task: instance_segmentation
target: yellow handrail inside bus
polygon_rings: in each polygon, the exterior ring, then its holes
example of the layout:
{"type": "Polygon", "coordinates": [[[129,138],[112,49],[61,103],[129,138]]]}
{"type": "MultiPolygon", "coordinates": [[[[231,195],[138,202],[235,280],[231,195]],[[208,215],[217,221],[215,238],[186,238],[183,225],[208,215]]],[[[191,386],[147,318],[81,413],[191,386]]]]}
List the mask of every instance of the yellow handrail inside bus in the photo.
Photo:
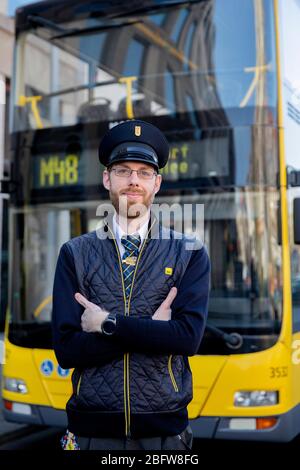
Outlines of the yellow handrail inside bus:
{"type": "Polygon", "coordinates": [[[42,301],[34,311],[33,314],[36,319],[40,314],[46,305],[52,301],[52,296],[48,296],[42,301]]]}
{"type": "Polygon", "coordinates": [[[161,47],[166,49],[170,55],[172,55],[177,59],[178,59],[183,63],[188,64],[192,70],[198,70],[200,66],[196,64],[187,57],[185,56],[183,52],[179,50],[173,45],[171,41],[163,38],[145,24],[138,23],[133,26],[142,32],[146,36],[154,43],[161,47]]]}
{"type": "Polygon", "coordinates": [[[133,119],[134,117],[132,102],[132,82],[138,78],[135,76],[129,76],[127,77],[123,77],[119,78],[119,82],[121,83],[125,83],[126,85],[126,111],[128,119],[133,119]]]}
{"type": "Polygon", "coordinates": [[[271,64],[266,64],[260,66],[248,67],[244,68],[244,73],[254,72],[254,76],[253,79],[245,96],[241,102],[239,106],[242,108],[246,106],[258,83],[260,79],[261,74],[265,73],[269,70],[271,70],[271,64]]]}
{"type": "Polygon", "coordinates": [[[37,128],[41,129],[43,128],[43,124],[40,116],[37,104],[37,102],[42,100],[42,96],[39,95],[27,97],[23,95],[20,95],[18,105],[22,107],[27,106],[25,105],[29,103],[31,106],[32,111],[34,118],[36,122],[37,128]]]}

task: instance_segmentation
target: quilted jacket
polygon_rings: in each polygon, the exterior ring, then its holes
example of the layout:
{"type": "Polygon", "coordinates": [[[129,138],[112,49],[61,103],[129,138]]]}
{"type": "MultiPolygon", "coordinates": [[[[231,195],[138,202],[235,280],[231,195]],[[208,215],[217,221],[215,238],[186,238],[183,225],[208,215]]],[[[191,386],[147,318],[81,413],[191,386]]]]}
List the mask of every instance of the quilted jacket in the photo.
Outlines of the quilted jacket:
{"type": "MultiPolygon", "coordinates": [[[[67,411],[70,430],[77,435],[102,437],[174,435],[183,431],[188,423],[187,406],[192,399],[192,375],[187,356],[179,354],[133,352],[132,347],[130,352],[125,352],[107,363],[90,367],[75,367],[72,377],[73,392],[67,404],[67,411]]],[[[66,243],[66,247],[73,257],[79,291],[92,302],[98,304],[107,311],[132,318],[149,320],[168,294],[172,286],[178,286],[185,273],[192,254],[191,243],[195,246],[198,241],[190,241],[173,231],[169,231],[163,227],[154,219],[140,250],[135,269],[135,273],[127,308],[126,306],[120,254],[110,224],[106,221],[99,230],[75,238],[66,243]]]]}

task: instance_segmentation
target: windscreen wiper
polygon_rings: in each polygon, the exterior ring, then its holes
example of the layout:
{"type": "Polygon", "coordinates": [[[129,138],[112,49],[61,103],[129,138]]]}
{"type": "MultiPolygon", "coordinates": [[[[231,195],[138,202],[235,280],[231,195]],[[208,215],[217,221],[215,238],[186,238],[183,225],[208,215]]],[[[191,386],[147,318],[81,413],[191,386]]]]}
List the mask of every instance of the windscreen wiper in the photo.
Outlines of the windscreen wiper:
{"type": "Polygon", "coordinates": [[[243,342],[243,338],[240,334],[235,332],[229,333],[229,334],[218,328],[214,326],[207,324],[206,329],[211,332],[216,336],[219,337],[224,340],[227,346],[232,349],[238,349],[242,346],[243,342]]]}

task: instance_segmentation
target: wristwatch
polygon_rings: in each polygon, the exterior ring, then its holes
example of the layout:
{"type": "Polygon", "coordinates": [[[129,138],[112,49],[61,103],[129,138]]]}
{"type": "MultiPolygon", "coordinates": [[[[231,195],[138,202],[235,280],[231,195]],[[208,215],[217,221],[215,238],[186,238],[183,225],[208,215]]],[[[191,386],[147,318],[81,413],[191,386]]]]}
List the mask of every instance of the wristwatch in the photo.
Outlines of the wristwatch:
{"type": "Polygon", "coordinates": [[[109,314],[103,322],[102,325],[101,329],[101,333],[105,334],[106,335],[112,335],[115,333],[116,325],[116,314],[112,313],[109,313],[109,314]]]}

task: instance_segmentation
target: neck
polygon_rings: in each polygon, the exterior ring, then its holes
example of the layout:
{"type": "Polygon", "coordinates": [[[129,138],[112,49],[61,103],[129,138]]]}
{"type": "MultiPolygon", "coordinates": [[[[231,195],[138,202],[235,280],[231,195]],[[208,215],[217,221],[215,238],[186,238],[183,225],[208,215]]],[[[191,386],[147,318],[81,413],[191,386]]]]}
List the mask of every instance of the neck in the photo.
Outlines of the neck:
{"type": "Polygon", "coordinates": [[[125,233],[130,234],[131,234],[137,231],[145,224],[148,219],[149,221],[150,213],[150,209],[148,209],[147,212],[140,217],[130,219],[126,217],[124,217],[117,213],[116,216],[116,221],[125,233]]]}

